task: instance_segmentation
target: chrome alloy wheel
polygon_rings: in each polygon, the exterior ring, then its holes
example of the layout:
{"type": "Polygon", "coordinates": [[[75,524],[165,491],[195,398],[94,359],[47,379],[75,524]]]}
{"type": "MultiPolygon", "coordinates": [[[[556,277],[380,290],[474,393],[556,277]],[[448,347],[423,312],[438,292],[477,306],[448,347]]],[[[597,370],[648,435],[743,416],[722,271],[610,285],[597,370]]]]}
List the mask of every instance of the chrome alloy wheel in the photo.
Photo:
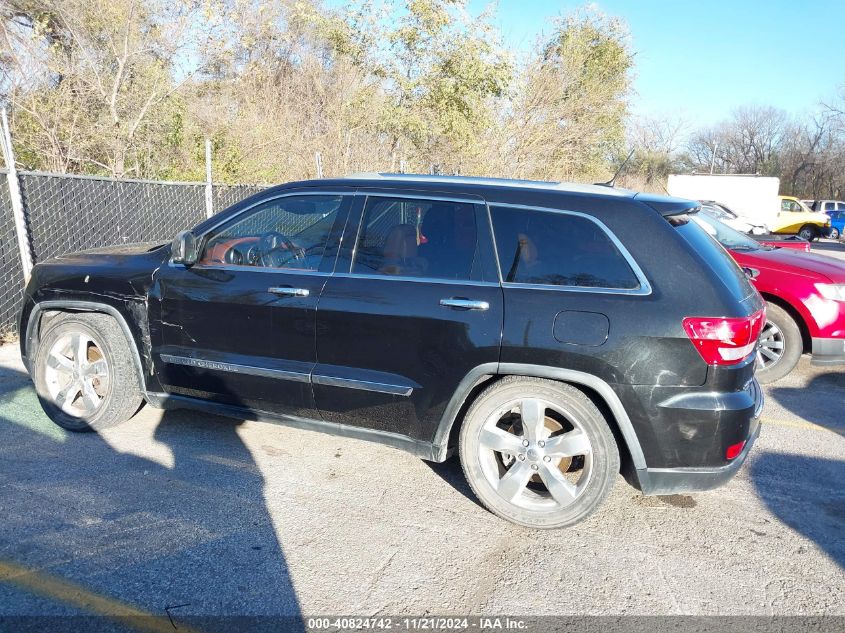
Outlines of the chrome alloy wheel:
{"type": "Polygon", "coordinates": [[[503,499],[521,508],[534,511],[557,511],[574,503],[583,493],[592,476],[593,450],[588,435],[575,418],[563,409],[549,402],[534,398],[526,398],[510,402],[498,409],[484,422],[479,437],[479,457],[481,469],[488,482],[503,499]]]}
{"type": "Polygon", "coordinates": [[[757,365],[758,369],[766,369],[771,367],[778,363],[783,357],[785,343],[783,333],[780,328],[771,321],[767,321],[761,334],[760,340],[757,351],[757,365]]]}
{"type": "Polygon", "coordinates": [[[110,384],[109,366],[97,342],[88,335],[81,332],[70,332],[57,339],[48,352],[44,372],[44,378],[50,398],[66,414],[77,417],[90,417],[101,405],[108,392],[110,384]]]}

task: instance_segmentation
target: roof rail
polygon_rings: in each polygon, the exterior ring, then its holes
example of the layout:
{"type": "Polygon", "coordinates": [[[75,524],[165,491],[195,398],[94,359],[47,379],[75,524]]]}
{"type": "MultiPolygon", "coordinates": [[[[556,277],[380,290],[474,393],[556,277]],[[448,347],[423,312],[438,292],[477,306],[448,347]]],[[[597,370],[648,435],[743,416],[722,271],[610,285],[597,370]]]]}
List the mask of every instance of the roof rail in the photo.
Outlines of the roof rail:
{"type": "Polygon", "coordinates": [[[371,173],[365,172],[351,174],[344,177],[345,179],[360,180],[378,180],[429,183],[478,185],[486,185],[506,187],[542,189],[573,192],[630,197],[634,193],[624,189],[618,189],[592,184],[514,179],[487,177],[452,175],[434,175],[399,173],[375,172],[371,173]]]}

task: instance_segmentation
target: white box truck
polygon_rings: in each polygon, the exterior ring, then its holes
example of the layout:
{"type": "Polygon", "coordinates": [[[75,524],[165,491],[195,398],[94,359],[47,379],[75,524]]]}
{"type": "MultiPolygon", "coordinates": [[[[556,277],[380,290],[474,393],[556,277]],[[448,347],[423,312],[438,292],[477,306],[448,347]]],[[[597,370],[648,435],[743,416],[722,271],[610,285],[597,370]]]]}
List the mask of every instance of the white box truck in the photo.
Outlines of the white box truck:
{"type": "Polygon", "coordinates": [[[779,186],[779,178],[741,175],[695,175],[669,175],[667,190],[670,195],[683,198],[714,201],[726,206],[739,216],[746,218],[752,223],[772,226],[776,224],[777,215],[780,211],[779,186]]]}

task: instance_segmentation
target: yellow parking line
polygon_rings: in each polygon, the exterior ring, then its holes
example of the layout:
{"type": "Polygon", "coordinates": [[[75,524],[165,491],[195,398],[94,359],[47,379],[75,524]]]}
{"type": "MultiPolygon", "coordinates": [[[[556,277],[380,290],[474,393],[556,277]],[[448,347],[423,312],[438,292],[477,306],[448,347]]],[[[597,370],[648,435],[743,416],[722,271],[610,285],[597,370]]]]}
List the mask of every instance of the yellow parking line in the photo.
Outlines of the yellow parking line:
{"type": "Polygon", "coordinates": [[[827,432],[837,434],[841,434],[841,432],[819,425],[809,422],[801,420],[796,421],[790,420],[774,419],[764,418],[760,421],[764,424],[768,424],[786,427],[827,432]]]}
{"type": "MultiPolygon", "coordinates": [[[[29,591],[96,614],[114,619],[131,628],[152,633],[173,633],[174,628],[168,617],[154,615],[118,601],[92,592],[60,578],[12,563],[0,560],[0,582],[12,584],[29,591]]],[[[179,631],[191,631],[191,629],[180,625],[179,631]]]]}

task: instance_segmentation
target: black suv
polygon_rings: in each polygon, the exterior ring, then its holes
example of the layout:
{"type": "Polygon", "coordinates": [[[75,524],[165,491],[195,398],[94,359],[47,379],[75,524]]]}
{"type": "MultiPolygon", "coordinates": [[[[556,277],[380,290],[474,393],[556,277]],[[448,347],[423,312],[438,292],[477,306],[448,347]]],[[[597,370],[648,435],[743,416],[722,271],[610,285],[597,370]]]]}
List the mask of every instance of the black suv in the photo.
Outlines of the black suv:
{"type": "Polygon", "coordinates": [[[646,495],[702,490],[721,485],[738,470],[758,433],[762,394],[754,378],[754,351],[764,318],[763,302],[736,264],[690,217],[699,203],[596,186],[467,178],[372,174],[340,179],[299,182],[272,188],[239,203],[176,237],[172,245],[130,245],[64,256],[35,266],[21,317],[21,350],[46,413],[61,427],[78,431],[104,428],[130,419],[144,401],[156,407],[186,407],[243,418],[268,420],[387,444],[440,463],[457,451],[472,490],[491,511],[514,522],[533,527],[561,527],[582,520],[604,500],[622,466],[646,495]]]}

